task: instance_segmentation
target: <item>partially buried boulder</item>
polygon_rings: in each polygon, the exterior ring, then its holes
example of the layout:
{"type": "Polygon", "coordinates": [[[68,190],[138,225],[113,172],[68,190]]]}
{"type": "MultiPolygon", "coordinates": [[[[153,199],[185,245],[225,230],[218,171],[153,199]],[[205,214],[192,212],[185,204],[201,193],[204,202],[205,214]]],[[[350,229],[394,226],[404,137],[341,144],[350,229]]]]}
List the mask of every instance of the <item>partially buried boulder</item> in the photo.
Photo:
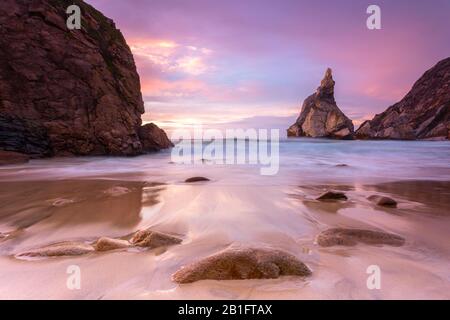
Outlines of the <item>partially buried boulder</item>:
{"type": "Polygon", "coordinates": [[[401,246],[406,242],[403,238],[397,235],[378,231],[359,229],[334,228],[323,231],[319,234],[316,239],[317,244],[323,247],[327,247],[339,245],[342,246],[354,246],[361,243],[372,245],[382,245],[401,246]]]}
{"type": "Polygon", "coordinates": [[[98,239],[94,245],[95,250],[98,251],[107,251],[121,249],[127,248],[131,245],[128,241],[124,240],[105,237],[102,237],[98,239]]]}
{"type": "Polygon", "coordinates": [[[393,208],[397,206],[397,202],[393,199],[389,197],[376,195],[372,195],[368,197],[368,201],[369,200],[377,205],[382,206],[389,207],[393,207],[393,208]]]}
{"type": "Polygon", "coordinates": [[[337,200],[344,201],[348,199],[344,192],[340,192],[332,191],[328,191],[324,193],[317,198],[316,199],[316,200],[323,201],[335,201],[337,200]]]}
{"type": "Polygon", "coordinates": [[[341,139],[353,139],[354,127],[352,121],[340,110],[335,101],[334,92],[335,82],[332,76],[332,70],[328,68],[322,81],[316,92],[307,98],[304,102],[299,116],[295,123],[287,131],[288,137],[317,137],[341,139]]]}
{"type": "Polygon", "coordinates": [[[283,251],[270,249],[242,248],[230,248],[184,267],[183,267],[172,276],[173,281],[181,284],[190,283],[201,280],[232,280],[255,279],[271,279],[289,275],[302,277],[311,275],[310,269],[302,262],[292,255],[283,251]]]}
{"type": "Polygon", "coordinates": [[[130,243],[135,246],[142,247],[151,248],[151,249],[163,246],[168,246],[182,243],[181,239],[176,237],[155,231],[147,229],[148,230],[142,230],[138,231],[134,234],[130,240],[130,243]]]}
{"type": "Polygon", "coordinates": [[[193,177],[186,179],[185,182],[188,183],[203,182],[210,181],[210,179],[203,177],[193,177]]]}
{"type": "Polygon", "coordinates": [[[84,255],[95,251],[93,246],[85,243],[77,242],[62,242],[54,244],[31,250],[21,253],[17,254],[16,257],[21,258],[27,258],[44,257],[67,256],[75,256],[84,255]]]}

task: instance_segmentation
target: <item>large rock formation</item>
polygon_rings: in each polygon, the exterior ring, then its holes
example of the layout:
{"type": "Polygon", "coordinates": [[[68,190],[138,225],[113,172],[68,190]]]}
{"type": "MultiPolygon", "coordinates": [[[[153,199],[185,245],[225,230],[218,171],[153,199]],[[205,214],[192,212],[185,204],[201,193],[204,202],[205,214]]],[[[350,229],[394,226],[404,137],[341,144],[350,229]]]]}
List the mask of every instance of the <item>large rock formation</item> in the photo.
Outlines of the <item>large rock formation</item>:
{"type": "Polygon", "coordinates": [[[79,0],[1,0],[0,5],[0,149],[24,153],[35,156],[72,155],[134,155],[172,146],[164,132],[153,125],[141,128],[141,116],[144,111],[139,79],[132,54],[122,35],[113,22],[89,5],[79,0]],[[81,7],[82,14],[82,30],[69,31],[66,25],[66,8],[73,3],[81,7]]]}
{"type": "Polygon", "coordinates": [[[334,90],[335,82],[332,77],[332,71],[328,67],[325,76],[316,92],[310,96],[304,101],[300,115],[295,124],[290,127],[287,131],[288,137],[322,137],[344,139],[352,139],[354,132],[354,127],[352,122],[337,106],[334,96],[334,90]]]}
{"type": "Polygon", "coordinates": [[[425,73],[414,85],[408,94],[399,102],[390,107],[384,112],[375,116],[372,120],[364,122],[356,132],[357,138],[364,139],[450,139],[450,57],[441,61],[436,65],[425,73]]]}

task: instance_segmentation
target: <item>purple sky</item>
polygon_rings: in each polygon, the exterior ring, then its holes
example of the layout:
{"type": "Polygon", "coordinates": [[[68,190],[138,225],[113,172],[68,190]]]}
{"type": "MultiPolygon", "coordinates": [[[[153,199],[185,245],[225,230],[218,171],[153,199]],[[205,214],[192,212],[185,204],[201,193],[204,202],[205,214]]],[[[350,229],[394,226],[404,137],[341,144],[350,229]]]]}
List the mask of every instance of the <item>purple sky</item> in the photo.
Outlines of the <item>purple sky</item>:
{"type": "Polygon", "coordinates": [[[295,121],[304,99],[316,89],[327,67],[332,67],[336,83],[336,98],[338,105],[357,125],[401,99],[422,74],[440,60],[450,55],[450,0],[417,1],[413,0],[370,1],[324,0],[314,1],[288,0],[87,0],[94,6],[116,22],[117,27],[122,30],[134,54],[140,76],[147,113],[143,120],[155,121],[164,127],[189,125],[190,123],[221,126],[231,122],[259,128],[286,127],[295,121]],[[382,30],[368,30],[366,26],[367,8],[371,4],[380,5],[382,15],[382,30]]]}

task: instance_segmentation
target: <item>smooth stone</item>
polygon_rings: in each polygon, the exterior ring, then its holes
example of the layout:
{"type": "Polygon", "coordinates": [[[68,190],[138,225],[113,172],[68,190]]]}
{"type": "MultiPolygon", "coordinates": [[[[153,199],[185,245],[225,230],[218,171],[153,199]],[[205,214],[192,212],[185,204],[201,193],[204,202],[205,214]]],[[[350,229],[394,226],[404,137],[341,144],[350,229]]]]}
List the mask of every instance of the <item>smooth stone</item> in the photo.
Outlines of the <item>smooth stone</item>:
{"type": "Polygon", "coordinates": [[[98,251],[108,251],[112,250],[128,248],[131,244],[129,242],[125,240],[117,239],[106,237],[100,237],[94,245],[95,250],[98,251]]]}
{"type": "Polygon", "coordinates": [[[346,200],[348,199],[346,195],[342,192],[326,191],[328,192],[326,192],[317,198],[315,199],[320,201],[325,200],[346,200]]]}
{"type": "Polygon", "coordinates": [[[210,179],[203,177],[191,177],[193,178],[189,178],[184,181],[187,183],[192,183],[197,182],[210,181],[210,179]]]}
{"type": "Polygon", "coordinates": [[[323,247],[327,247],[339,245],[344,246],[353,246],[359,243],[362,243],[372,245],[382,245],[401,246],[405,243],[405,239],[397,235],[378,231],[358,229],[333,228],[324,231],[319,234],[316,239],[317,244],[323,247]]]}
{"type": "Polygon", "coordinates": [[[368,197],[368,201],[369,200],[377,205],[381,206],[390,207],[395,207],[397,206],[397,202],[393,199],[385,196],[373,195],[372,195],[368,197]]]}
{"type": "Polygon", "coordinates": [[[95,251],[94,247],[88,244],[77,242],[61,242],[33,250],[18,254],[17,257],[42,257],[65,256],[75,256],[84,255],[95,251]]]}
{"type": "Polygon", "coordinates": [[[282,276],[307,276],[311,275],[311,271],[306,265],[291,254],[278,250],[261,249],[253,248],[236,248],[232,249],[228,249],[181,268],[172,277],[173,281],[180,284],[190,283],[202,280],[232,280],[255,279],[273,279],[282,276]]]}
{"type": "Polygon", "coordinates": [[[183,241],[176,237],[147,229],[145,230],[137,231],[130,240],[130,243],[136,246],[143,247],[151,248],[155,248],[163,246],[168,246],[172,245],[179,244],[183,241]]]}

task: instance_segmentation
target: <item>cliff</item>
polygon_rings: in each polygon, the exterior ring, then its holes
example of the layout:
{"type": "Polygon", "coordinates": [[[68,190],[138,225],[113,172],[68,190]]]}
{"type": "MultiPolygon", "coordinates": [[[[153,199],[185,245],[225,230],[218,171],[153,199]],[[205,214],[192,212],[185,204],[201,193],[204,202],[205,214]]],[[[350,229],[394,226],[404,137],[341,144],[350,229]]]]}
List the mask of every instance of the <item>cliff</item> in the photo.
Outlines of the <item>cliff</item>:
{"type": "Polygon", "coordinates": [[[399,102],[390,107],[382,113],[375,116],[372,120],[364,122],[356,132],[357,139],[405,139],[409,140],[418,139],[450,139],[450,57],[441,61],[423,75],[414,85],[407,95],[399,102]]]}
{"type": "Polygon", "coordinates": [[[145,112],[140,87],[140,81],[132,54],[122,34],[115,26],[114,22],[89,5],[79,0],[72,1],[58,0],[1,0],[0,5],[0,150],[14,151],[28,154],[35,157],[62,155],[135,155],[172,146],[165,133],[154,125],[141,127],[141,115],[145,112]],[[73,3],[79,5],[82,12],[82,30],[71,30],[66,27],[66,8],[73,3]]]}

